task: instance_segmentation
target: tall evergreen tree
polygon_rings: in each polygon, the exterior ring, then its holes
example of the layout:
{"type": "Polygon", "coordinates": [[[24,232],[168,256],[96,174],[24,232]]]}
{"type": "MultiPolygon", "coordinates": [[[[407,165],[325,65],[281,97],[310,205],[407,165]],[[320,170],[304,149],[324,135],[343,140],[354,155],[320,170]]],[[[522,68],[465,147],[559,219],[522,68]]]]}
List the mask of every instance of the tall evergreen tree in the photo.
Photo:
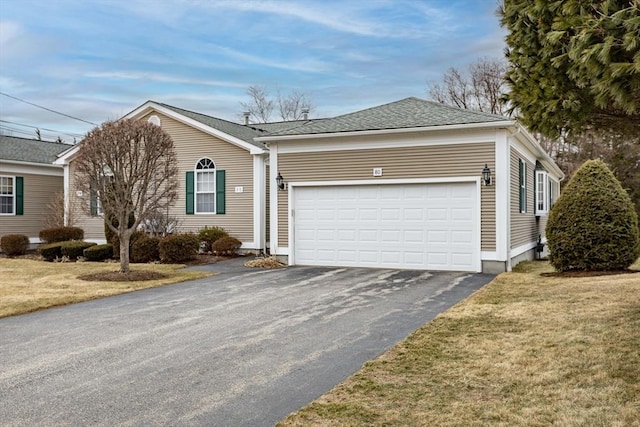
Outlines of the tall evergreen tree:
{"type": "Polygon", "coordinates": [[[571,0],[539,1],[523,0],[505,0],[499,11],[502,25],[509,31],[507,38],[509,67],[506,77],[510,90],[507,96],[512,105],[521,115],[522,121],[531,129],[552,136],[573,130],[580,130],[585,124],[600,129],[609,129],[632,136],[640,133],[640,0],[605,0],[593,1],[571,0]]]}

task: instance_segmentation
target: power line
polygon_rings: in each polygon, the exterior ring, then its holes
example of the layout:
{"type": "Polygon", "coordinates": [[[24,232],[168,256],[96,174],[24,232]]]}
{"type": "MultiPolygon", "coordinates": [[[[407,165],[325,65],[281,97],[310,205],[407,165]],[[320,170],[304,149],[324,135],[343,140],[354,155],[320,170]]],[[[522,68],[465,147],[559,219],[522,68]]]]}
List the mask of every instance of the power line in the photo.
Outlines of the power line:
{"type": "Polygon", "coordinates": [[[33,129],[37,129],[56,133],[70,136],[75,137],[82,137],[85,135],[81,134],[65,132],[57,130],[40,127],[9,121],[0,119],[0,122],[15,125],[32,128],[33,129]]]}
{"type": "Polygon", "coordinates": [[[47,111],[67,117],[76,120],[89,124],[96,126],[98,126],[98,124],[82,119],[57,111],[42,106],[10,95],[0,91],[0,95],[4,95],[5,96],[36,107],[43,109],[47,111]]]}

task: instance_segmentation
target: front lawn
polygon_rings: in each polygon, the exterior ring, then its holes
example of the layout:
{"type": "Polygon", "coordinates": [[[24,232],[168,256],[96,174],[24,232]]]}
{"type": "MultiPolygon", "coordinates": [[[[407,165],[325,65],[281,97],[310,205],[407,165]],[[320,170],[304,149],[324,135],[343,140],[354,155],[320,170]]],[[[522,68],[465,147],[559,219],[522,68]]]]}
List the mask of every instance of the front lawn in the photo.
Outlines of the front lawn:
{"type": "MultiPolygon", "coordinates": [[[[540,273],[553,271],[547,262],[520,263],[516,272],[504,273],[472,296],[436,318],[379,358],[365,364],[361,370],[328,393],[279,424],[285,426],[329,425],[334,426],[548,426],[640,426],[640,273],[589,277],[544,277],[540,273]]],[[[632,267],[640,270],[640,262],[632,267]]]]}
{"type": "Polygon", "coordinates": [[[118,282],[114,281],[85,281],[77,277],[103,272],[118,271],[119,263],[78,262],[74,263],[55,263],[19,258],[0,258],[0,317],[25,313],[45,308],[79,302],[102,297],[206,277],[211,274],[199,271],[185,270],[183,265],[141,264],[131,265],[131,271],[144,270],[164,274],[165,278],[155,280],[118,282]]]}

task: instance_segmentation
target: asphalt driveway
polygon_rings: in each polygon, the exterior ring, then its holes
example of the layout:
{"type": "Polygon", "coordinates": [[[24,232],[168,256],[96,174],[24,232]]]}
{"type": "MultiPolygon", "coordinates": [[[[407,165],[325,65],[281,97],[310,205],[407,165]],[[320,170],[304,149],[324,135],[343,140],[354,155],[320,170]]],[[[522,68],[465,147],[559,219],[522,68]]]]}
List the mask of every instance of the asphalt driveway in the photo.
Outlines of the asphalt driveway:
{"type": "Polygon", "coordinates": [[[258,270],[241,267],[241,259],[203,267],[221,272],[215,277],[67,306],[0,320],[0,424],[4,426],[47,425],[130,425],[270,426],[317,397],[360,368],[363,363],[379,355],[433,317],[489,282],[493,276],[481,274],[341,268],[298,267],[275,270],[258,270]]]}

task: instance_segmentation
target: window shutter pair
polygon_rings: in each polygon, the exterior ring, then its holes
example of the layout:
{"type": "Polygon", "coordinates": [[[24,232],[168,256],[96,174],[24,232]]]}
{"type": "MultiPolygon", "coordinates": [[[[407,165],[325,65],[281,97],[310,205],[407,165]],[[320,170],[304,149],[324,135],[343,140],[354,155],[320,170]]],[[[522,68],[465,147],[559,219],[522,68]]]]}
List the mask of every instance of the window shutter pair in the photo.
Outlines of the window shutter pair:
{"type": "MultiPolygon", "coordinates": [[[[225,214],[226,207],[225,200],[225,170],[216,170],[216,214],[225,214]]],[[[195,191],[194,172],[189,170],[186,174],[186,214],[195,214],[195,191]]]]}
{"type": "Polygon", "coordinates": [[[16,215],[24,215],[24,177],[15,177],[16,199],[16,215]]]}

